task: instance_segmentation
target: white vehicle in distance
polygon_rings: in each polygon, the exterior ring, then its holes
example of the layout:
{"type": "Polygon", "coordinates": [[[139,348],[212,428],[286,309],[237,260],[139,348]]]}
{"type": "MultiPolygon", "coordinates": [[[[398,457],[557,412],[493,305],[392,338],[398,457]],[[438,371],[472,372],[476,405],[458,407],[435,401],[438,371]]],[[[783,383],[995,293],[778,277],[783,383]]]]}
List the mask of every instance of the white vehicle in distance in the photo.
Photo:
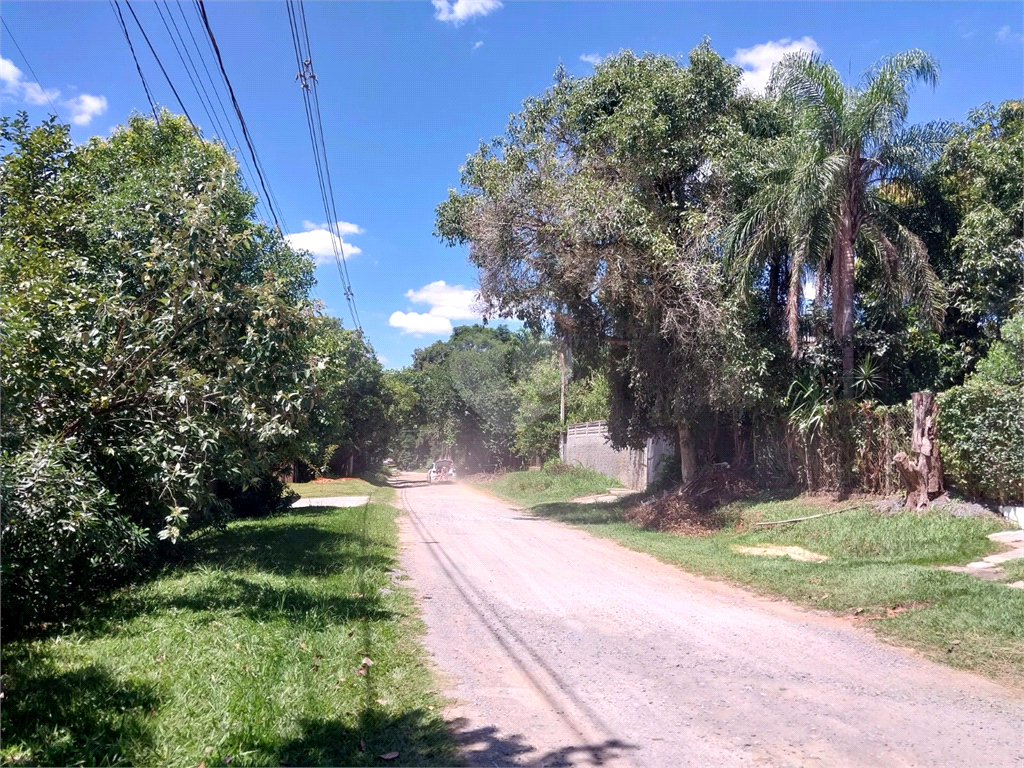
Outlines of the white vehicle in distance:
{"type": "Polygon", "coordinates": [[[428,482],[431,484],[444,482],[449,483],[455,482],[456,474],[454,467],[453,462],[449,460],[439,460],[434,462],[428,472],[428,482]]]}

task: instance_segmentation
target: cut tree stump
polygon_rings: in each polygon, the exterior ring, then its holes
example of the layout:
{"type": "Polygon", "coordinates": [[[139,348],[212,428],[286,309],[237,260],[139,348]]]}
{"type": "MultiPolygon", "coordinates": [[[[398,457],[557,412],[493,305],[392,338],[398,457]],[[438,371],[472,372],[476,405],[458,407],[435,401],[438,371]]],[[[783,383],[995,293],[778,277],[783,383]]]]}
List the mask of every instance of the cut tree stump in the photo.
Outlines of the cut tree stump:
{"type": "Polygon", "coordinates": [[[925,508],[930,500],[942,494],[943,490],[942,473],[942,466],[937,437],[937,418],[939,410],[933,392],[914,392],[912,396],[913,412],[913,431],[910,457],[906,452],[897,453],[892,461],[900,473],[907,490],[906,507],[920,510],[925,508]]]}

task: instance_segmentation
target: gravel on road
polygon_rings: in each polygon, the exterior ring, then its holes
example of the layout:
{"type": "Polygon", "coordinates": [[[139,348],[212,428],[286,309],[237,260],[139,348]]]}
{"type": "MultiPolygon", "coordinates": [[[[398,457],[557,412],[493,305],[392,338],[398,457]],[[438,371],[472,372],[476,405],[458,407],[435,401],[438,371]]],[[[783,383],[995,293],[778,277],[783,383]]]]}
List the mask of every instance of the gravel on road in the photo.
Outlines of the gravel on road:
{"type": "Polygon", "coordinates": [[[1024,766],[1022,694],[971,674],[940,666],[905,650],[882,644],[867,630],[841,618],[754,595],[734,587],[700,578],[569,526],[543,520],[461,485],[429,486],[417,475],[405,474],[394,481],[407,514],[402,519],[403,565],[416,592],[428,630],[426,641],[446,692],[455,702],[447,713],[470,765],[477,766],[882,766],[1024,766]]]}

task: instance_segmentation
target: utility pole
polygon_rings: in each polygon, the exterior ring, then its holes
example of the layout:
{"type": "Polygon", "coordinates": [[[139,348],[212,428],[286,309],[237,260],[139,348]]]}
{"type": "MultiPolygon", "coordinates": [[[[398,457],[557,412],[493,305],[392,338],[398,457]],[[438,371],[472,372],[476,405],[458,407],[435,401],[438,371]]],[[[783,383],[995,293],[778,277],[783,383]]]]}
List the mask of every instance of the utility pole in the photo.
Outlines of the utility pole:
{"type": "Polygon", "coordinates": [[[560,409],[559,413],[560,433],[560,458],[565,456],[565,445],[567,437],[567,427],[566,420],[568,371],[572,363],[570,338],[568,333],[564,332],[559,350],[560,382],[560,409]]]}

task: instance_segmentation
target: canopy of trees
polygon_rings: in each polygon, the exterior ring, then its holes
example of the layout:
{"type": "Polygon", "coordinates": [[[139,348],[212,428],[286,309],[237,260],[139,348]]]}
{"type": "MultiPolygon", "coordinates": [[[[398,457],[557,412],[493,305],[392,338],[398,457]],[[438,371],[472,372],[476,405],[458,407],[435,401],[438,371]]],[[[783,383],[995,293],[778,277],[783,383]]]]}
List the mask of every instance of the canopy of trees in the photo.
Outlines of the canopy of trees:
{"type": "MultiPolygon", "coordinates": [[[[478,325],[456,327],[450,339],[416,351],[412,366],[392,374],[393,381],[408,389],[407,402],[412,404],[401,417],[395,458],[404,466],[417,467],[437,458],[453,458],[461,469],[473,472],[521,466],[526,462],[557,457],[559,432],[562,428],[559,411],[561,378],[555,345],[550,339],[522,330],[514,332],[503,326],[495,328],[478,325]]],[[[570,384],[568,420],[600,419],[606,416],[605,385],[602,378],[582,375],[570,384]]]]}
{"type": "Polygon", "coordinates": [[[1021,298],[1021,102],[979,108],[964,126],[909,124],[909,97],[916,82],[936,86],[939,64],[925,52],[909,51],[883,59],[852,86],[818,56],[791,55],[776,66],[767,96],[739,92],[739,71],[703,43],[683,66],[671,57],[625,53],[604,60],[590,77],[574,78],[559,69],[549,90],[527,100],[502,135],[468,157],[457,189],[437,208],[436,233],[447,244],[464,244],[479,271],[482,299],[492,315],[519,317],[532,329],[545,330],[608,379],[611,434],[616,445],[632,445],[660,430],[678,433],[683,479],[705,461],[740,460],[753,420],[782,417],[798,406],[793,392],[816,393],[815,399],[870,397],[887,403],[904,402],[914,390],[963,383],[1021,298]],[[693,438],[722,430],[733,432],[728,445],[693,438]]]}

